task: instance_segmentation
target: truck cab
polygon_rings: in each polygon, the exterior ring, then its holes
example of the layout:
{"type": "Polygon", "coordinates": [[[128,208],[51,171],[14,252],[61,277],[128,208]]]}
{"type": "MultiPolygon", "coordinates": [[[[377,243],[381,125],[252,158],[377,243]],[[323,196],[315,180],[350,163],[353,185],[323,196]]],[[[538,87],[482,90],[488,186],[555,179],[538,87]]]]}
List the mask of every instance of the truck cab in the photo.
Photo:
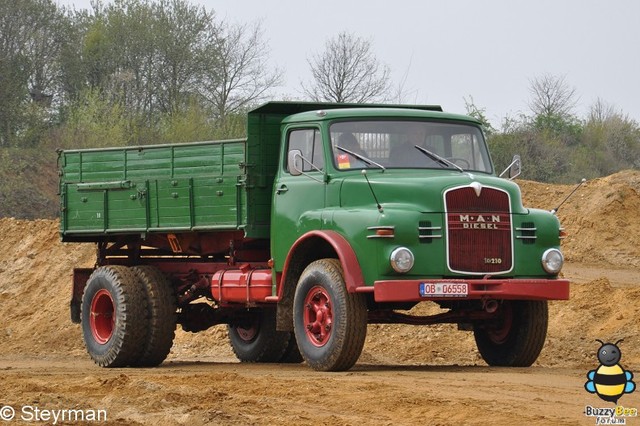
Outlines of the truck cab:
{"type": "MultiPolygon", "coordinates": [[[[475,330],[480,351],[489,363],[499,365],[525,365],[534,361],[542,347],[546,326],[546,300],[568,298],[568,282],[557,279],[563,260],[559,249],[561,234],[559,220],[550,212],[523,208],[518,186],[510,180],[496,176],[480,123],[470,117],[444,113],[433,108],[360,108],[320,109],[292,115],[283,120],[280,165],[274,180],[271,246],[276,276],[282,275],[278,295],[286,310],[296,310],[295,301],[303,271],[290,273],[301,257],[306,265],[325,256],[339,259],[342,271],[332,271],[326,263],[321,266],[325,275],[342,275],[347,292],[364,299],[369,322],[402,322],[427,324],[441,320],[458,323],[463,328],[475,330]],[[527,354],[505,349],[515,340],[510,328],[514,322],[535,321],[537,336],[527,336],[527,354]],[[435,302],[451,311],[439,318],[410,318],[396,309],[406,310],[423,301],[435,302]]],[[[298,315],[309,319],[299,325],[298,341],[311,341],[311,346],[323,345],[328,336],[307,331],[332,327],[331,311],[298,315]]],[[[298,296],[308,304],[311,294],[298,296]]],[[[322,300],[331,300],[327,291],[322,300]]],[[[282,320],[280,327],[288,328],[282,320]]]]}

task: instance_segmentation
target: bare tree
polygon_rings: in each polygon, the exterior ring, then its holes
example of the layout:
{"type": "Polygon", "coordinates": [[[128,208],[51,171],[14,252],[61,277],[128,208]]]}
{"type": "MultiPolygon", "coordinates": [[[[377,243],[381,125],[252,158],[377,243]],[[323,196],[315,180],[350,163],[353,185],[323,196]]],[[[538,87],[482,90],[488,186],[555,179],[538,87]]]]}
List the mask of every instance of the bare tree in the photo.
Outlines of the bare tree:
{"type": "Polygon", "coordinates": [[[395,87],[391,88],[391,100],[398,104],[414,103],[413,104],[417,103],[417,98],[420,91],[414,88],[406,88],[408,76],[412,66],[413,54],[412,54],[409,60],[409,62],[400,80],[395,87]],[[409,100],[408,98],[413,98],[409,100]]]}
{"type": "Polygon", "coordinates": [[[309,84],[302,83],[303,92],[307,96],[316,101],[351,102],[361,103],[387,99],[390,88],[389,76],[390,72],[388,66],[380,63],[372,52],[372,45],[370,41],[346,32],[341,32],[338,36],[327,41],[323,52],[312,56],[312,58],[307,60],[311,68],[313,80],[309,84]]]}
{"type": "Polygon", "coordinates": [[[609,120],[618,114],[614,106],[608,103],[601,98],[597,98],[595,102],[591,105],[589,113],[587,123],[596,123],[600,124],[605,122],[609,120]]]}
{"type": "Polygon", "coordinates": [[[564,76],[555,76],[548,73],[530,80],[529,90],[532,97],[529,103],[529,107],[535,116],[542,116],[547,117],[556,116],[562,118],[566,118],[573,115],[573,111],[577,102],[576,88],[569,86],[564,76]]]}
{"type": "Polygon", "coordinates": [[[268,66],[269,51],[267,43],[263,39],[263,31],[260,23],[249,25],[233,25],[222,23],[214,48],[217,60],[215,66],[207,74],[205,81],[204,97],[212,107],[214,115],[218,118],[223,118],[230,114],[240,112],[248,106],[264,99],[270,89],[282,84],[282,71],[277,68],[270,70],[268,66]]]}

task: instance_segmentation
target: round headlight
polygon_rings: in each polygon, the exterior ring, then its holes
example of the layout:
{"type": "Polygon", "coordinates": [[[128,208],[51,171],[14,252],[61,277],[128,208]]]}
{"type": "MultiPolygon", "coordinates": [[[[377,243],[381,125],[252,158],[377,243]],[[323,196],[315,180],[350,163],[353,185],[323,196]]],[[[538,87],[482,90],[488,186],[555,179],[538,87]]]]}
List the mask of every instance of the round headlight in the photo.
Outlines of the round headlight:
{"type": "Polygon", "coordinates": [[[548,249],[543,253],[541,261],[544,269],[547,273],[552,274],[558,274],[562,268],[564,260],[562,254],[559,250],[555,249],[548,249]]]}
{"type": "Polygon", "coordinates": [[[413,267],[414,263],[414,257],[411,251],[404,247],[398,247],[391,252],[390,259],[390,263],[393,269],[397,272],[401,273],[405,273],[409,271],[413,267]]]}

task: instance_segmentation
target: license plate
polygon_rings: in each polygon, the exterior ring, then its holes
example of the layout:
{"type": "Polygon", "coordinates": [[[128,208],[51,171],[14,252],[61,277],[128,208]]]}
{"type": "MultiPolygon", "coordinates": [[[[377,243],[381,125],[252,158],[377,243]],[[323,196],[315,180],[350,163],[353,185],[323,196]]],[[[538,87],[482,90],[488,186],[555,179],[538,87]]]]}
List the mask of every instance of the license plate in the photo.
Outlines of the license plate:
{"type": "Polygon", "coordinates": [[[420,295],[423,297],[464,297],[468,296],[468,283],[445,283],[447,282],[431,283],[424,282],[420,284],[420,295]]]}

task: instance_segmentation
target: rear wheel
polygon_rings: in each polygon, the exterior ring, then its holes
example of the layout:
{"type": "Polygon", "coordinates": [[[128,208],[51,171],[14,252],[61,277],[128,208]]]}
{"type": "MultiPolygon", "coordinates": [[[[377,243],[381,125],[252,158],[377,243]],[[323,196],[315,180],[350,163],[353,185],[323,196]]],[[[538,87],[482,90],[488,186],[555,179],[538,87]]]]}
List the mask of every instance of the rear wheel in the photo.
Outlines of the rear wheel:
{"type": "Polygon", "coordinates": [[[294,298],[294,329],[300,352],[307,363],[314,369],[320,371],[341,371],[350,369],[360,356],[365,341],[367,326],[367,313],[366,302],[362,294],[352,294],[347,292],[341,264],[337,259],[321,259],[310,264],[303,272],[298,283],[294,298]]]}
{"type": "Polygon", "coordinates": [[[147,305],[144,291],[133,271],[124,266],[103,266],[94,271],[87,282],[82,299],[81,314],[83,337],[88,353],[97,364],[103,367],[121,367],[132,365],[141,355],[143,348],[140,342],[144,341],[148,321],[147,316],[147,305]]]}
{"type": "Polygon", "coordinates": [[[172,286],[166,275],[154,266],[144,265],[132,268],[144,288],[148,307],[148,326],[144,343],[144,348],[139,358],[135,363],[136,366],[151,367],[161,364],[169,354],[175,334],[177,301],[172,286]]]}
{"type": "Polygon", "coordinates": [[[261,309],[248,314],[244,322],[233,324],[228,326],[228,334],[232,348],[237,358],[242,362],[280,362],[283,358],[288,348],[291,333],[278,331],[276,329],[276,309],[261,309]]]}
{"type": "Polygon", "coordinates": [[[289,333],[290,337],[288,345],[286,350],[279,362],[286,363],[300,363],[304,361],[304,360],[298,348],[297,342],[294,333],[289,333]]]}
{"type": "Polygon", "coordinates": [[[536,361],[543,347],[546,338],[548,323],[548,306],[546,301],[503,301],[499,309],[499,318],[495,324],[477,324],[474,328],[474,335],[479,352],[488,365],[495,366],[528,367],[536,361]]]}

